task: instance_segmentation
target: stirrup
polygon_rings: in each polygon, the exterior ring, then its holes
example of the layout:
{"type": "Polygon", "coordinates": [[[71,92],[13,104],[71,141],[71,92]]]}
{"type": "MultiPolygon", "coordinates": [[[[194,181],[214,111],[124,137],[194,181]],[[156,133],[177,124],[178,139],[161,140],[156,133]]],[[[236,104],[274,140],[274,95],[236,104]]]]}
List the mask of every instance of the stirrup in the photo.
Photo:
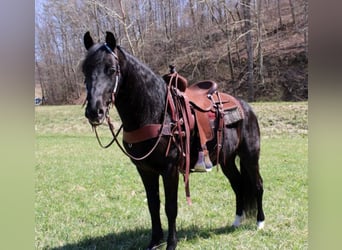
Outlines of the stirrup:
{"type": "Polygon", "coordinates": [[[213,166],[208,154],[204,155],[204,152],[199,150],[198,159],[194,167],[194,172],[209,172],[211,171],[213,166]]]}

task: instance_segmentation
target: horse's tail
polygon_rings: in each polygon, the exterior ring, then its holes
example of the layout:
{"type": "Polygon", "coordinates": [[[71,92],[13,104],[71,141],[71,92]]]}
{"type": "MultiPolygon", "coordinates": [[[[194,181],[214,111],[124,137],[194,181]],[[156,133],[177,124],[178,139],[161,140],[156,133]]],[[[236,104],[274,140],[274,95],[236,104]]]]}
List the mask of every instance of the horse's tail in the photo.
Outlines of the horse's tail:
{"type": "Polygon", "coordinates": [[[243,137],[242,154],[240,154],[240,170],[242,182],[242,189],[244,209],[246,216],[255,216],[257,211],[257,204],[258,198],[263,192],[263,181],[259,171],[260,140],[260,130],[257,118],[251,107],[246,103],[241,102],[245,109],[245,120],[243,124],[243,137]]]}
{"type": "Polygon", "coordinates": [[[253,180],[254,179],[255,181],[255,177],[252,177],[244,167],[241,167],[242,187],[244,210],[246,217],[253,217],[256,215],[257,209],[257,198],[256,200],[257,194],[257,186],[253,180]]]}

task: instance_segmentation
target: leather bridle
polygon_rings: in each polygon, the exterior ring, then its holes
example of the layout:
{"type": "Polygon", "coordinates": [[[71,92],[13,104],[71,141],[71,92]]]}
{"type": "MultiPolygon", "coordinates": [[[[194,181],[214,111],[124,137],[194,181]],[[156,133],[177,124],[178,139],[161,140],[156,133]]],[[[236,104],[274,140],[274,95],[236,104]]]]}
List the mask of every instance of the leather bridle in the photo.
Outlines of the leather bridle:
{"type": "MultiPolygon", "coordinates": [[[[102,148],[108,148],[115,142],[124,154],[134,160],[139,161],[146,159],[150,155],[151,155],[159,143],[161,139],[166,133],[164,127],[168,126],[170,125],[165,124],[167,113],[168,101],[168,96],[170,93],[171,79],[169,85],[167,89],[166,100],[165,105],[163,122],[160,126],[160,130],[158,132],[158,136],[156,141],[153,147],[144,155],[140,157],[136,157],[131,154],[122,146],[118,140],[118,137],[123,127],[123,123],[117,132],[115,132],[114,126],[110,119],[109,112],[109,105],[106,114],[106,121],[113,138],[107,145],[103,145],[99,137],[97,130],[97,125],[92,126],[99,144],[102,148]]],[[[117,65],[114,88],[111,94],[111,98],[110,102],[114,107],[115,103],[115,97],[117,93],[120,77],[121,73],[119,63],[117,65]]],[[[107,51],[114,56],[117,61],[119,60],[117,55],[105,44],[104,45],[107,51]]]]}

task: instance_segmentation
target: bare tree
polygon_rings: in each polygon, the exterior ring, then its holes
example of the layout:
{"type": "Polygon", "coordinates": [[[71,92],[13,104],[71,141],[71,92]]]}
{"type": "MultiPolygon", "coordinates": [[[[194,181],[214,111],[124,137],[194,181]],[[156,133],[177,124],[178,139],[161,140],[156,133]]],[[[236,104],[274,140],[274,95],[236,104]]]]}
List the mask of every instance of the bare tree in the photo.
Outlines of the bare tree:
{"type": "Polygon", "coordinates": [[[277,6],[279,21],[279,28],[283,26],[283,22],[282,18],[281,9],[280,0],[277,0],[277,6]]]}
{"type": "Polygon", "coordinates": [[[257,31],[258,36],[257,45],[258,51],[259,75],[261,84],[264,84],[264,75],[263,55],[262,42],[263,44],[262,31],[262,18],[261,20],[262,12],[262,0],[258,0],[256,1],[257,5],[257,31]]]}
{"type": "Polygon", "coordinates": [[[169,62],[175,62],[180,70],[190,81],[203,80],[203,78],[218,78],[227,84],[222,87],[244,92],[243,96],[247,95],[250,100],[254,99],[254,88],[260,87],[254,83],[257,80],[269,82],[269,68],[263,67],[269,57],[280,55],[284,51],[268,51],[269,42],[278,43],[278,47],[284,49],[284,35],[289,35],[281,27],[289,22],[295,23],[297,37],[299,32],[303,41],[298,41],[307,50],[308,39],[307,34],[307,19],[308,7],[307,0],[289,1],[273,0],[241,0],[237,1],[223,0],[89,0],[82,1],[74,0],[59,1],[51,0],[44,0],[43,5],[36,17],[36,56],[35,61],[37,77],[37,83],[41,84],[48,103],[54,104],[71,103],[80,98],[84,92],[83,76],[80,70],[81,61],[85,52],[82,43],[83,34],[89,30],[100,42],[107,30],[113,31],[119,43],[133,54],[147,63],[157,72],[164,73],[169,62]],[[248,89],[241,84],[246,75],[248,89]],[[253,53],[254,47],[256,54],[253,62],[253,53]],[[253,74],[254,67],[258,70],[253,74]]]}
{"type": "Polygon", "coordinates": [[[126,14],[126,12],[122,3],[122,0],[119,0],[119,2],[121,13],[121,21],[123,25],[126,38],[128,42],[130,48],[133,55],[135,55],[135,50],[132,43],[128,30],[128,29],[130,25],[128,22],[128,18],[126,14]]]}
{"type": "Polygon", "coordinates": [[[289,0],[289,3],[292,17],[292,21],[294,25],[296,25],[296,21],[295,14],[294,6],[292,0],[289,0]]]}
{"type": "Polygon", "coordinates": [[[251,0],[244,0],[242,1],[244,20],[244,26],[245,36],[247,55],[247,75],[248,97],[248,101],[252,102],[253,100],[254,102],[254,79],[253,70],[254,62],[253,64],[254,59],[253,52],[252,29],[251,10],[251,0]]]}
{"type": "Polygon", "coordinates": [[[304,0],[304,25],[305,23],[304,30],[304,42],[306,56],[308,53],[308,0],[304,0]]]}
{"type": "Polygon", "coordinates": [[[195,11],[194,0],[189,0],[190,10],[191,16],[190,14],[192,22],[192,23],[195,28],[196,26],[196,20],[195,11]]]}

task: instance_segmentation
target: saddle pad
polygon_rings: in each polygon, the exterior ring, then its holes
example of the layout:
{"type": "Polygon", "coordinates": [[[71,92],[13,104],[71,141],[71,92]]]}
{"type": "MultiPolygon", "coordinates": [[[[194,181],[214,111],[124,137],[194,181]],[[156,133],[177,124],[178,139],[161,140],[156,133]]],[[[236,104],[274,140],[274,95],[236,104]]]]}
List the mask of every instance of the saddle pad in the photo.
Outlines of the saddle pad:
{"type": "Polygon", "coordinates": [[[238,107],[235,107],[237,108],[226,110],[224,110],[224,114],[223,119],[224,119],[224,123],[226,126],[234,123],[239,121],[243,119],[242,113],[240,112],[238,107]]]}
{"type": "MultiPolygon", "coordinates": [[[[236,98],[230,95],[223,93],[219,93],[223,108],[224,114],[224,123],[225,125],[229,125],[241,120],[244,119],[243,111],[239,102],[236,98]]],[[[217,99],[219,98],[216,96],[215,102],[218,103],[217,99]]]]}

